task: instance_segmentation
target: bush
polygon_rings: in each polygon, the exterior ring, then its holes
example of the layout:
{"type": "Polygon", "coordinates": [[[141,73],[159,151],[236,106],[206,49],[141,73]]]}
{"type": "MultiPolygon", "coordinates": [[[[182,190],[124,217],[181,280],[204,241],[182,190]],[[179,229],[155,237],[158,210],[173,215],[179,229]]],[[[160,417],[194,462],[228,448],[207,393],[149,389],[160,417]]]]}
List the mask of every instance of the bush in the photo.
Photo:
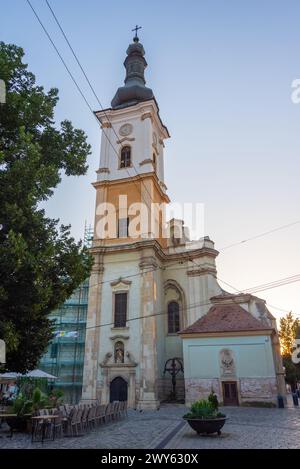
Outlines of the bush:
{"type": "Polygon", "coordinates": [[[208,400],[204,399],[194,402],[191,407],[191,411],[187,414],[184,415],[184,418],[197,419],[212,419],[220,417],[225,417],[225,415],[221,413],[218,412],[218,408],[215,408],[216,404],[215,399],[213,403],[208,400]]]}
{"type": "Polygon", "coordinates": [[[209,396],[208,395],[208,400],[211,404],[213,408],[217,411],[219,407],[219,404],[217,396],[214,392],[213,388],[212,390],[209,396]]]}
{"type": "Polygon", "coordinates": [[[24,395],[20,393],[17,398],[13,401],[12,409],[13,413],[17,414],[18,418],[26,414],[31,413],[32,409],[32,401],[27,399],[24,395]]]}

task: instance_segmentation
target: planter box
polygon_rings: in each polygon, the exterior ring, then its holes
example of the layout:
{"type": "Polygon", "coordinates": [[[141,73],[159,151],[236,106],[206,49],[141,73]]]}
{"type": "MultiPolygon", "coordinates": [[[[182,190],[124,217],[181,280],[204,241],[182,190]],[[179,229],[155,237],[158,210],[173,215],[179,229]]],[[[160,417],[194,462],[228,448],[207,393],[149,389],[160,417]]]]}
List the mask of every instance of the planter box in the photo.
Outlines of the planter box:
{"type": "Polygon", "coordinates": [[[184,418],[189,424],[191,428],[199,434],[208,434],[217,433],[219,436],[221,433],[221,429],[224,425],[226,420],[226,417],[218,417],[220,418],[210,419],[200,419],[184,418]]]}

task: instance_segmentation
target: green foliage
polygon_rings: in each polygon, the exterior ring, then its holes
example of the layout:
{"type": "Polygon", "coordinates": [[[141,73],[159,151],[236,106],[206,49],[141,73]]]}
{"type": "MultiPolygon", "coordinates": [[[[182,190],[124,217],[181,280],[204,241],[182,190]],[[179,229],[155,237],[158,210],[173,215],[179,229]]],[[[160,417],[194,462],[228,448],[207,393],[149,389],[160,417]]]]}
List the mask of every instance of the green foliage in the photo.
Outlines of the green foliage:
{"type": "MultiPolygon", "coordinates": [[[[38,388],[35,388],[29,396],[25,394],[20,392],[17,397],[14,401],[12,407],[13,413],[15,413],[19,416],[23,416],[24,414],[28,414],[36,411],[42,408],[50,407],[54,407],[53,402],[49,397],[38,388]]],[[[57,402],[55,400],[55,405],[57,402]]]]}
{"type": "Polygon", "coordinates": [[[184,414],[184,418],[205,419],[211,419],[215,418],[222,417],[225,415],[221,413],[219,413],[217,408],[215,408],[215,403],[216,402],[212,403],[208,400],[204,399],[201,400],[197,401],[191,405],[191,408],[189,413],[185,415],[184,414]]]}
{"type": "Polygon", "coordinates": [[[13,413],[15,413],[18,415],[20,415],[22,412],[25,402],[25,396],[24,396],[21,394],[19,394],[17,398],[13,401],[12,408],[13,413]]]}
{"type": "Polygon", "coordinates": [[[7,358],[6,369],[23,373],[35,368],[53,335],[53,324],[48,318],[49,313],[63,303],[89,274],[92,262],[87,250],[70,236],[70,226],[58,226],[59,221],[46,217],[41,205],[51,196],[61,180],[63,173],[68,176],[77,176],[85,174],[87,169],[87,158],[90,153],[90,147],[82,130],[74,129],[70,121],[64,120],[58,127],[54,122],[54,110],[58,100],[58,92],[55,88],[45,92],[42,86],[36,85],[35,77],[23,62],[24,51],[19,47],[0,42],[0,78],[6,82],[6,104],[0,107],[0,224],[4,226],[0,231],[0,335],[7,343],[7,358]]]}
{"type": "Polygon", "coordinates": [[[50,407],[56,407],[62,404],[63,403],[63,399],[64,393],[61,389],[55,389],[50,392],[48,398],[50,407]]]}
{"type": "Polygon", "coordinates": [[[13,400],[12,409],[13,413],[15,413],[20,417],[26,414],[28,414],[32,412],[32,401],[28,400],[26,396],[20,393],[14,401],[13,400]]]}
{"type": "Polygon", "coordinates": [[[285,378],[286,382],[290,385],[293,391],[296,389],[296,385],[299,380],[300,382],[300,365],[298,364],[293,363],[292,358],[291,360],[291,355],[284,355],[283,358],[283,365],[285,369],[285,378]]]}
{"type": "Polygon", "coordinates": [[[219,407],[219,404],[217,396],[214,392],[213,388],[211,391],[211,392],[208,397],[208,401],[209,401],[213,408],[213,409],[217,411],[219,407]]]}
{"type": "Polygon", "coordinates": [[[40,378],[22,376],[18,378],[17,383],[18,388],[20,393],[25,395],[28,399],[32,399],[33,391],[37,388],[38,388],[43,392],[47,394],[48,392],[48,380],[45,378],[40,378]]]}
{"type": "Polygon", "coordinates": [[[282,352],[283,355],[286,356],[290,355],[292,351],[293,344],[300,327],[300,320],[293,316],[292,312],[290,312],[284,317],[280,318],[280,324],[279,335],[282,352]]]}
{"type": "Polygon", "coordinates": [[[32,399],[31,404],[32,402],[32,411],[35,411],[41,408],[47,407],[48,405],[48,396],[42,392],[39,388],[35,388],[33,392],[32,399]]]}

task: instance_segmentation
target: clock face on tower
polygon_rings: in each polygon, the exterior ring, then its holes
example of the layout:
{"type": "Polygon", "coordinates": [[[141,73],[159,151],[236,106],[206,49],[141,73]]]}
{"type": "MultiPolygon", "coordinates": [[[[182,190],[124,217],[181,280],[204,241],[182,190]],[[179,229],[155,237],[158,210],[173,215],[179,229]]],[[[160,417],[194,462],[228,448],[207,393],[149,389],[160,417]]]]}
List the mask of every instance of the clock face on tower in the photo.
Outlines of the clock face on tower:
{"type": "Polygon", "coordinates": [[[123,125],[122,125],[119,130],[119,134],[122,136],[127,136],[131,134],[133,129],[133,128],[132,124],[127,123],[123,125]]]}

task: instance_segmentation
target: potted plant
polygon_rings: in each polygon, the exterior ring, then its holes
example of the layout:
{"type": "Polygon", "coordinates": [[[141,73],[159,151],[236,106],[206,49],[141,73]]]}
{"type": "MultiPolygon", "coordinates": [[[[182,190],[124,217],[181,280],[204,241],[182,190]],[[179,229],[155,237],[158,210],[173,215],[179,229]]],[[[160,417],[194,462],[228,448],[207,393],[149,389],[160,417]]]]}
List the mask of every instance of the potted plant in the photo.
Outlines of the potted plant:
{"type": "Polygon", "coordinates": [[[217,397],[212,391],[208,398],[209,399],[203,399],[195,402],[192,405],[189,413],[186,414],[182,417],[188,422],[192,429],[196,431],[199,434],[207,434],[216,433],[219,435],[221,434],[221,430],[224,425],[226,420],[226,416],[218,411],[218,406],[219,406],[217,397]]]}
{"type": "Polygon", "coordinates": [[[16,417],[11,417],[6,421],[13,432],[13,430],[20,431],[26,431],[26,429],[30,431],[30,425],[27,423],[32,421],[30,419],[32,413],[35,412],[41,408],[45,407],[48,401],[47,397],[39,388],[35,388],[32,393],[31,399],[21,392],[14,401],[12,407],[12,412],[16,414],[16,417]]]}
{"type": "Polygon", "coordinates": [[[27,418],[28,418],[26,414],[30,413],[32,409],[32,402],[27,400],[25,396],[20,393],[17,398],[13,401],[12,407],[12,411],[17,417],[11,417],[7,419],[7,423],[11,429],[12,432],[14,430],[19,431],[25,431],[27,427],[27,418]]]}

